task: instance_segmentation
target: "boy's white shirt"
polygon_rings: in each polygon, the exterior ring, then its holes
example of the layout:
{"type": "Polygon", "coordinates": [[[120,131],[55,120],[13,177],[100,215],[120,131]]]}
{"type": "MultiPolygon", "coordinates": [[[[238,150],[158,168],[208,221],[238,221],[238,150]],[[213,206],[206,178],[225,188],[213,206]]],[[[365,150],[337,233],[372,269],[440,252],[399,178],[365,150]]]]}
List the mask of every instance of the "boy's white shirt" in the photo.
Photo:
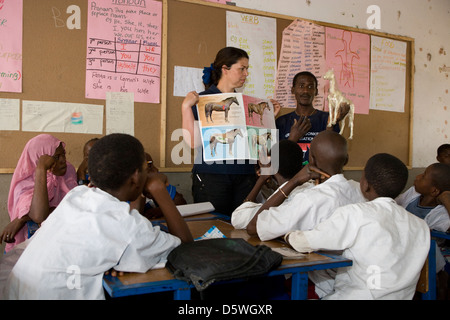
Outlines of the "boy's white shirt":
{"type": "MultiPolygon", "coordinates": [[[[366,201],[360,190],[359,183],[352,180],[347,180],[343,174],[336,174],[321,184],[315,185],[307,185],[303,188],[295,189],[281,205],[264,210],[259,214],[257,222],[257,231],[259,238],[263,241],[274,239],[294,230],[309,230],[315,227],[319,223],[330,216],[334,210],[341,206],[348,204],[366,201]]],[[[244,203],[232,213],[232,223],[235,228],[245,228],[258,210],[261,205],[248,204],[244,203]]]]}
{"type": "MultiPolygon", "coordinates": [[[[235,210],[232,214],[231,219],[232,226],[236,229],[246,229],[247,225],[248,225],[264,202],[263,201],[255,202],[247,201],[242,204],[237,208],[235,210]]],[[[306,189],[313,187],[315,185],[311,182],[307,182],[297,187],[292,190],[285,202],[289,202],[300,192],[306,189]]],[[[270,199],[281,188],[287,183],[287,181],[281,185],[266,201],[270,199]]]]}
{"type": "MultiPolygon", "coordinates": [[[[434,208],[425,216],[424,220],[428,224],[429,228],[435,230],[445,232],[450,228],[450,217],[444,205],[439,205],[434,208]]],[[[420,197],[421,194],[416,191],[414,185],[406,191],[395,199],[397,203],[401,206],[405,208],[413,201],[418,197],[420,197]]]]}
{"type": "Polygon", "coordinates": [[[56,209],[46,220],[30,240],[27,247],[12,270],[8,278],[4,294],[4,299],[104,299],[102,283],[104,272],[113,268],[118,271],[137,272],[145,272],[157,264],[165,261],[170,251],[181,243],[180,239],[155,227],[136,210],[131,210],[128,204],[119,200],[98,188],[89,188],[85,186],[79,186],[70,191],[56,209]]]}
{"type": "Polygon", "coordinates": [[[308,231],[295,231],[286,235],[285,239],[299,252],[309,252],[317,250],[343,250],[343,256],[352,260],[353,264],[349,267],[337,269],[334,287],[334,292],[330,292],[324,299],[412,299],[420,273],[429,252],[430,238],[429,228],[425,222],[407,211],[390,198],[378,198],[373,201],[347,205],[336,210],[329,219],[325,220],[312,230],[308,231]]]}

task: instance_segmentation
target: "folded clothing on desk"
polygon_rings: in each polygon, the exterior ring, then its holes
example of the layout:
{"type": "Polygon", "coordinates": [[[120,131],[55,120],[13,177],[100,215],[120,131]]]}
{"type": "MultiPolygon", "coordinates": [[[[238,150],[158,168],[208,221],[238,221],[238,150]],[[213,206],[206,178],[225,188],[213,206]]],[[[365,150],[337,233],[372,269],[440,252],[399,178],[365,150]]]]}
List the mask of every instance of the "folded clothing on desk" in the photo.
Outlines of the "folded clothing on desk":
{"type": "Polygon", "coordinates": [[[268,247],[264,245],[254,246],[242,239],[226,238],[220,238],[216,239],[208,239],[180,245],[171,252],[168,257],[166,266],[173,274],[175,278],[192,283],[198,291],[203,291],[211,284],[218,281],[236,279],[244,279],[265,274],[278,267],[281,263],[283,258],[279,253],[273,251],[268,247]]]}

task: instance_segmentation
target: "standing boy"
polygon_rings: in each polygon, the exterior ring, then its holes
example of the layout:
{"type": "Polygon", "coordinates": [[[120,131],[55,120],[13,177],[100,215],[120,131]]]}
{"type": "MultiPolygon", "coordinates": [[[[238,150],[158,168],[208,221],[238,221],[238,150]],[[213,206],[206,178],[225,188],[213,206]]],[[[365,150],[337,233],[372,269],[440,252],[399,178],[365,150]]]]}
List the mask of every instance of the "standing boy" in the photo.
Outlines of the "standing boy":
{"type": "Polygon", "coordinates": [[[314,108],[313,103],[314,99],[318,94],[318,85],[317,78],[310,72],[304,71],[294,75],[291,92],[295,97],[297,104],[294,111],[279,117],[276,121],[276,126],[279,131],[279,140],[288,139],[298,143],[304,152],[304,160],[306,163],[309,159],[309,150],[311,142],[317,134],[325,130],[332,130],[336,132],[340,132],[339,124],[349,111],[350,107],[348,105],[338,116],[335,126],[327,127],[328,123],[329,113],[314,108]]]}

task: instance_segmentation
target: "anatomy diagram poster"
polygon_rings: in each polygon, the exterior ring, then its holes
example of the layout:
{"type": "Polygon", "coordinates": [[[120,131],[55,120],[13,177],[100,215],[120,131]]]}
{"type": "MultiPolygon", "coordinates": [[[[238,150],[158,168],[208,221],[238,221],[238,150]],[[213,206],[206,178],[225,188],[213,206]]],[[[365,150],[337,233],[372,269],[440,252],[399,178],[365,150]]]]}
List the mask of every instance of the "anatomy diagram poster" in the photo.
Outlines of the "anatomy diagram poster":
{"type": "MultiPolygon", "coordinates": [[[[355,113],[364,114],[369,114],[370,92],[370,35],[327,27],[326,30],[326,56],[327,70],[333,69],[336,81],[334,85],[345,97],[353,102],[355,106],[355,113]]],[[[329,86],[333,84],[330,82],[325,85],[325,91],[327,94],[329,86]]]]}

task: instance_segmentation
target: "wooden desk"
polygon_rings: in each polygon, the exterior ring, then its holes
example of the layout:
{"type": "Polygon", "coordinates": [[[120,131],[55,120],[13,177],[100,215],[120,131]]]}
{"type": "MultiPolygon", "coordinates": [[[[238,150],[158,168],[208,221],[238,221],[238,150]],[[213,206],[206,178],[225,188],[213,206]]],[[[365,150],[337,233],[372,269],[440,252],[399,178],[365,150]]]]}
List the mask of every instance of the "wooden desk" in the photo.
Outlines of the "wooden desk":
{"type": "MultiPolygon", "coordinates": [[[[184,281],[175,279],[167,269],[163,268],[149,271],[141,274],[137,273],[130,273],[123,276],[115,277],[108,275],[104,277],[103,284],[105,289],[112,298],[166,291],[174,291],[174,299],[190,300],[190,290],[194,287],[184,281]]],[[[267,276],[275,276],[279,275],[292,274],[292,279],[291,298],[294,300],[303,300],[307,298],[308,276],[308,271],[319,270],[351,266],[352,261],[339,256],[322,253],[310,253],[303,259],[284,259],[281,265],[276,269],[267,274],[267,276]]],[[[251,244],[256,245],[262,244],[272,248],[288,246],[284,242],[276,240],[261,242],[258,237],[250,237],[245,230],[235,230],[230,223],[220,220],[192,220],[187,222],[194,239],[202,235],[214,225],[228,238],[243,238],[251,244]]]]}

